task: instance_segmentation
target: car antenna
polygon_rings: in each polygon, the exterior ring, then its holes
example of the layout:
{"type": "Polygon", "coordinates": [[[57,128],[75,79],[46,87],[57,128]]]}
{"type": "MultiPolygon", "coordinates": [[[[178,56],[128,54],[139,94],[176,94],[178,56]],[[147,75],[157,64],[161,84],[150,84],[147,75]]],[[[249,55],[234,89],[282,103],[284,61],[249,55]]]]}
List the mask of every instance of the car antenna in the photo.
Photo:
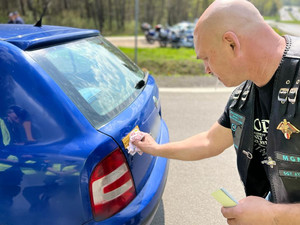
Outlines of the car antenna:
{"type": "Polygon", "coordinates": [[[47,0],[44,6],[43,11],[40,18],[35,24],[34,26],[37,27],[42,27],[42,19],[46,12],[49,4],[51,0],[48,1],[47,0]]]}

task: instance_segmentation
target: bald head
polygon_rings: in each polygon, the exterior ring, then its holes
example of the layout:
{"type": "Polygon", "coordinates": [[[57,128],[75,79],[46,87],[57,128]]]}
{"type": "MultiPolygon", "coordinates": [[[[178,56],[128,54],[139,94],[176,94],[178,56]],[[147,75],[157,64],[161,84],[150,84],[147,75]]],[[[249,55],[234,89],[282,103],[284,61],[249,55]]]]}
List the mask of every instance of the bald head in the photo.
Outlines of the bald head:
{"type": "Polygon", "coordinates": [[[194,34],[196,37],[200,34],[209,34],[212,38],[212,36],[220,38],[226,31],[233,31],[238,35],[242,35],[246,33],[250,33],[254,29],[261,25],[265,25],[263,18],[260,14],[258,10],[249,2],[245,0],[216,0],[210,5],[200,18],[197,23],[194,34]]]}
{"type": "Polygon", "coordinates": [[[216,0],[206,9],[197,22],[194,33],[194,41],[197,57],[203,59],[207,73],[213,73],[227,86],[235,86],[246,80],[251,80],[259,86],[263,85],[270,79],[277,68],[282,56],[285,46],[285,42],[284,38],[275,33],[272,28],[268,25],[253,4],[246,0],[216,0]]]}

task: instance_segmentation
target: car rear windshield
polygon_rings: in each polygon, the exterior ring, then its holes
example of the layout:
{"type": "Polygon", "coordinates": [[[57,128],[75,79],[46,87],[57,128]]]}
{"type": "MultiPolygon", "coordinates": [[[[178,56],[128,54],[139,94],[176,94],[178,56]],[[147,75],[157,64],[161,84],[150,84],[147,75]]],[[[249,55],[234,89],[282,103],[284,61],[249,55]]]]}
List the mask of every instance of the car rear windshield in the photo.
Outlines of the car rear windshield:
{"type": "Polygon", "coordinates": [[[136,89],[135,87],[138,82],[145,78],[145,74],[137,66],[115,47],[112,45],[101,36],[97,36],[72,42],[27,52],[54,80],[76,105],[79,109],[95,128],[98,129],[117,115],[130,105],[143,89],[136,89]]]}

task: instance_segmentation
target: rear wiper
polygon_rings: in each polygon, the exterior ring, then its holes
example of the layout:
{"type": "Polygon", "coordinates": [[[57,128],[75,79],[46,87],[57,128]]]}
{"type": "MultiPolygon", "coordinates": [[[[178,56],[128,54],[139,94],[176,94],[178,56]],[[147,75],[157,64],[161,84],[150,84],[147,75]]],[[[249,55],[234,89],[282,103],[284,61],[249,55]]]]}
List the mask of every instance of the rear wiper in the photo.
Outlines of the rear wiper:
{"type": "Polygon", "coordinates": [[[142,80],[138,81],[136,85],[135,86],[136,89],[140,89],[145,86],[148,80],[149,72],[150,71],[144,71],[145,76],[144,77],[142,80]]]}

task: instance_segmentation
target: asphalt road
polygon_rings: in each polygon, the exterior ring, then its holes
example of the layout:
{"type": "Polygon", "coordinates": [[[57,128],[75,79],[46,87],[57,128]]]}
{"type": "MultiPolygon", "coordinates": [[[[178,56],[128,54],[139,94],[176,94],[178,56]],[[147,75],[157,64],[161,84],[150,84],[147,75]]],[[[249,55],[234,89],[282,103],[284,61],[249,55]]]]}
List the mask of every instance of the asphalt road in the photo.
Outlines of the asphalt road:
{"type": "MultiPolygon", "coordinates": [[[[210,194],[221,187],[226,188],[236,199],[240,199],[244,197],[243,187],[238,175],[236,167],[236,155],[233,148],[229,148],[219,156],[213,158],[190,162],[175,160],[170,161],[169,175],[162,202],[154,219],[151,225],[218,225],[227,224],[220,211],[221,207],[210,194]]],[[[162,115],[169,128],[170,138],[171,141],[177,141],[206,130],[219,118],[230,95],[230,91],[221,87],[213,86],[210,88],[187,88],[183,89],[165,88],[160,88],[160,95],[162,106],[162,115]]]]}
{"type": "Polygon", "coordinates": [[[287,34],[295,36],[300,37],[300,25],[298,24],[293,24],[278,22],[272,21],[268,21],[268,22],[272,27],[276,27],[284,33],[287,34]]]}
{"type": "Polygon", "coordinates": [[[295,19],[300,20],[300,16],[299,7],[293,6],[292,7],[288,6],[286,6],[282,7],[279,11],[279,13],[281,21],[291,21],[294,19],[291,17],[291,13],[295,19]]]}

